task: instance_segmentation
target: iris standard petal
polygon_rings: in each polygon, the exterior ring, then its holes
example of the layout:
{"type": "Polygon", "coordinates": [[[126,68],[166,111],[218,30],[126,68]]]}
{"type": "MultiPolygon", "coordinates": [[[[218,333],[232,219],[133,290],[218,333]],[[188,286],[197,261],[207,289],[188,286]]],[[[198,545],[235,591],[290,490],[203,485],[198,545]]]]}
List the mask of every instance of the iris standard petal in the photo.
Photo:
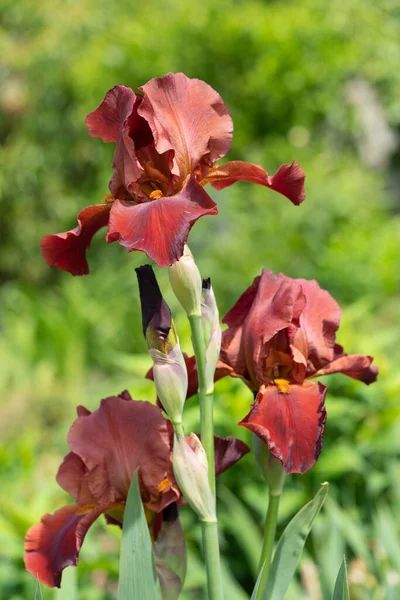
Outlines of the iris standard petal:
{"type": "Polygon", "coordinates": [[[228,110],[219,94],[205,82],[197,79],[191,79],[182,73],[169,73],[161,78],[154,78],[140,88],[144,94],[144,98],[138,110],[139,114],[148,121],[153,134],[156,148],[160,154],[169,150],[174,150],[174,165],[172,170],[175,175],[179,175],[182,179],[203,165],[211,166],[228,152],[231,144],[233,128],[232,120],[228,110]]]}

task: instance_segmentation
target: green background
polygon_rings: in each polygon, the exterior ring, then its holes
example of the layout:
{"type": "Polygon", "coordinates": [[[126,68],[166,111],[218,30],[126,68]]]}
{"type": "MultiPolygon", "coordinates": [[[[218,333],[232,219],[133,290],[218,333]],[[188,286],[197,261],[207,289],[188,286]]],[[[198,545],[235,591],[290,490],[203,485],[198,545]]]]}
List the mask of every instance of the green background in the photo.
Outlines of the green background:
{"type": "MultiPolygon", "coordinates": [[[[263,267],[295,277],[316,278],[343,306],[343,318],[338,340],[348,352],[373,354],[380,369],[379,381],[370,388],[339,375],[326,378],[328,419],[322,455],[316,467],[306,475],[289,477],[281,509],[280,528],[314,494],[322,480],[331,482],[330,497],[307,544],[298,577],[287,599],[329,599],[344,552],[348,558],[352,596],[357,600],[400,598],[400,482],[399,257],[400,5],[399,0],[261,1],[144,2],[77,0],[0,1],[0,137],[0,305],[0,600],[34,599],[36,582],[23,570],[23,536],[31,524],[69,500],[55,482],[56,469],[67,449],[66,436],[78,403],[95,410],[102,398],[128,388],[134,398],[155,400],[154,388],[143,376],[150,364],[142,334],[135,267],[147,261],[142,253],[127,254],[118,244],[106,245],[101,231],[88,254],[92,275],[80,279],[47,268],[38,250],[41,236],[75,227],[78,210],[105,197],[114,147],[88,137],[84,117],[99,105],[107,90],[119,82],[135,88],[151,78],[176,70],[203,79],[219,91],[231,112],[236,130],[229,157],[260,163],[272,174],[282,162],[298,161],[306,173],[307,199],[299,208],[267,189],[243,183],[213,195],[221,214],[199,220],[188,239],[203,276],[211,276],[222,316],[263,267]]],[[[227,599],[244,600],[251,591],[259,554],[267,494],[251,454],[219,480],[221,542],[227,599]]],[[[81,600],[102,600],[115,597],[120,532],[100,522],[87,535],[78,569],[67,569],[63,596],[73,600],[72,579],[76,576],[81,600]]],[[[248,432],[235,424],[247,413],[252,394],[238,381],[225,380],[218,383],[215,404],[217,433],[249,440],[248,432]]],[[[183,599],[205,598],[199,527],[187,506],[181,512],[188,539],[189,570],[183,599]]],[[[156,269],[164,294],[172,309],[184,349],[190,352],[188,325],[169,288],[165,270],[156,269]]],[[[188,403],[184,421],[188,430],[198,431],[197,399],[188,403]]],[[[45,600],[63,595],[42,589],[45,600]]]]}

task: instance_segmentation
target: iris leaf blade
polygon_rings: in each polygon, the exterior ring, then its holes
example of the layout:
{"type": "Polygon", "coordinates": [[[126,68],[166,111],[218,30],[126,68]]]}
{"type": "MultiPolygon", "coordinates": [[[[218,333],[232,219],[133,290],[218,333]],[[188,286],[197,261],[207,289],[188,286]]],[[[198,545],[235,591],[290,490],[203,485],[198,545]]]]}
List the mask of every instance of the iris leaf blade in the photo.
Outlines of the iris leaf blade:
{"type": "Polygon", "coordinates": [[[129,491],[124,516],[120,560],[120,571],[118,589],[118,600],[160,600],[160,594],[153,555],[151,541],[140,495],[137,470],[133,477],[129,491]]]}
{"type": "Polygon", "coordinates": [[[35,594],[35,600],[43,600],[43,598],[40,584],[39,580],[37,580],[35,594]]]}
{"type": "Polygon", "coordinates": [[[347,570],[345,558],[343,558],[337,577],[333,593],[332,600],[350,600],[349,590],[348,583],[347,574],[347,570]]]}
{"type": "MultiPolygon", "coordinates": [[[[292,580],[307,538],[311,530],[312,526],[324,503],[328,492],[328,483],[324,483],[313,499],[302,508],[293,518],[287,526],[282,535],[277,545],[272,563],[267,586],[262,598],[262,600],[284,600],[286,594],[292,580]]],[[[256,587],[260,578],[259,576],[256,587]]]]}

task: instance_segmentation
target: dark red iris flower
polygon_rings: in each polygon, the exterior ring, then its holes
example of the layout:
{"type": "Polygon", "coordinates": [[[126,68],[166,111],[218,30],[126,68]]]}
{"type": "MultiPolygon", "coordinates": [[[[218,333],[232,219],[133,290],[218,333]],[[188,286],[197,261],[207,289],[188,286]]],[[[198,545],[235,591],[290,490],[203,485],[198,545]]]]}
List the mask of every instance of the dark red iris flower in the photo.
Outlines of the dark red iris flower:
{"type": "MultiPolygon", "coordinates": [[[[222,320],[229,326],[222,334],[221,360],[217,366],[218,378],[228,375],[241,378],[255,393],[255,400],[250,411],[240,423],[260,437],[268,446],[272,454],[281,461],[286,472],[304,473],[314,465],[321,451],[326,414],[324,403],[327,389],[322,383],[313,381],[317,377],[333,373],[341,373],[369,384],[376,380],[378,369],[371,365],[373,357],[361,355],[347,355],[335,339],[341,316],[340,307],[327,291],[320,288],[317,282],[290,278],[282,274],[276,275],[264,269],[222,320]]],[[[197,375],[192,360],[188,358],[189,388],[193,393],[196,389],[197,375]]]]}
{"type": "MultiPolygon", "coordinates": [[[[51,587],[60,586],[62,573],[65,567],[77,564],[80,549],[88,529],[99,516],[104,514],[108,523],[122,524],[125,503],[133,474],[138,469],[141,497],[149,519],[153,526],[153,534],[158,537],[162,525],[178,517],[174,512],[174,505],[181,500],[181,494],[173,474],[172,459],[173,438],[170,423],[164,419],[159,408],[147,402],[133,400],[126,391],[119,396],[106,398],[101,403],[100,407],[92,413],[83,407],[78,407],[78,418],[72,425],[68,437],[71,452],[67,454],[57,473],[57,483],[75,498],[75,504],[62,507],[52,514],[45,514],[39,523],[30,528],[25,537],[25,564],[28,571],[41,582],[51,587]]],[[[244,443],[231,437],[225,438],[215,437],[216,473],[220,474],[250,450],[244,443]]],[[[171,532],[176,538],[176,526],[171,532]]]]}
{"type": "Polygon", "coordinates": [[[118,85],[109,91],[100,106],[86,118],[86,122],[90,135],[116,144],[113,165],[114,172],[109,185],[111,193],[102,204],[85,207],[78,216],[78,226],[70,231],[44,237],[40,246],[47,264],[80,276],[89,272],[86,254],[94,234],[101,228],[107,226],[107,242],[117,241],[129,251],[143,251],[160,266],[170,265],[181,257],[190,229],[197,219],[205,215],[217,215],[217,206],[203,188],[208,183],[220,190],[240,180],[256,183],[270,188],[286,196],[296,205],[304,201],[304,174],[298,164],[282,165],[272,177],[260,166],[236,160],[220,166],[213,165],[227,153],[231,145],[233,126],[230,114],[219,94],[203,81],[186,77],[183,73],[170,73],[161,78],[153,78],[136,93],[126,86],[118,85]]]}

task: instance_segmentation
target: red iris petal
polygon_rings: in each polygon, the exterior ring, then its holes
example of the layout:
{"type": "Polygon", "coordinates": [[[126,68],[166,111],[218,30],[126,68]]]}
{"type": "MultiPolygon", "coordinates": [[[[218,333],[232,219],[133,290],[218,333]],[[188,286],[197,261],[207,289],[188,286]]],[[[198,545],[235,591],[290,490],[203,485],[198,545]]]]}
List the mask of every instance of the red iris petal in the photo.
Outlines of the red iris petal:
{"type": "Polygon", "coordinates": [[[80,457],[71,451],[65,457],[58,470],[56,478],[58,484],[73,497],[79,505],[96,504],[96,502],[90,489],[90,484],[93,477],[80,457]]]}
{"type": "Polygon", "coordinates": [[[222,322],[226,324],[230,327],[238,326],[242,324],[249,312],[256,297],[261,277],[262,276],[257,276],[249,288],[243,293],[230,311],[223,317],[222,322]]]}
{"type": "Polygon", "coordinates": [[[305,199],[304,183],[305,175],[301,168],[296,162],[292,162],[291,165],[283,164],[273,176],[269,176],[263,167],[241,161],[233,161],[223,165],[215,167],[209,171],[202,184],[209,183],[218,190],[222,190],[238,181],[246,181],[262,185],[280,193],[288,198],[293,204],[298,205],[305,199]]]}
{"type": "Polygon", "coordinates": [[[68,566],[75,566],[78,561],[79,552],[88,529],[105,509],[98,506],[89,511],[83,512],[82,506],[72,505],[63,507],[52,514],[45,514],[40,522],[29,529],[25,538],[25,566],[30,573],[41,582],[51,587],[60,587],[61,575],[64,568],[68,566]]]}
{"type": "Polygon", "coordinates": [[[121,133],[121,128],[124,122],[131,113],[136,100],[141,98],[128,87],[123,85],[117,85],[108,91],[103,101],[98,108],[88,115],[85,122],[92,137],[100,138],[105,142],[117,142],[121,133]]]}
{"type": "Polygon", "coordinates": [[[300,316],[300,331],[294,340],[294,344],[304,355],[307,359],[308,363],[307,373],[313,374],[333,359],[336,333],[339,327],[341,316],[341,310],[338,304],[326,290],[321,289],[317,282],[314,280],[295,279],[301,285],[306,301],[304,308],[300,316]],[[306,347],[303,346],[305,341],[306,347]]]}
{"type": "Polygon", "coordinates": [[[249,413],[239,424],[246,427],[261,438],[268,446],[272,454],[282,462],[284,468],[287,473],[305,473],[314,465],[318,458],[322,448],[322,439],[326,417],[326,410],[324,406],[325,397],[327,388],[320,383],[306,381],[301,385],[290,385],[290,393],[283,393],[275,386],[262,386],[249,413]]]}
{"type": "Polygon", "coordinates": [[[335,344],[335,359],[330,363],[318,371],[315,376],[325,375],[335,373],[341,373],[355,379],[362,381],[368,385],[376,381],[378,374],[378,367],[371,365],[374,357],[363,355],[348,355],[342,352],[341,346],[335,344]]]}
{"type": "MultiPolygon", "coordinates": [[[[111,504],[125,501],[134,471],[139,467],[141,493],[144,504],[152,510],[158,511],[177,499],[179,495],[173,474],[170,457],[171,447],[167,423],[158,408],[147,402],[128,400],[126,392],[122,397],[111,397],[101,401],[100,408],[89,415],[78,418],[72,426],[68,436],[68,442],[73,452],[81,458],[88,471],[87,486],[98,504],[111,504]],[[158,486],[166,478],[171,484],[160,492],[158,486]]],[[[73,482],[68,483],[71,488],[73,482]]]]}
{"type": "Polygon", "coordinates": [[[228,110],[218,93],[206,83],[197,79],[190,79],[182,73],[170,73],[161,78],[154,78],[140,88],[144,94],[144,98],[138,110],[139,114],[148,121],[153,134],[156,149],[161,154],[169,150],[175,151],[173,173],[183,178],[194,172],[197,167],[203,165],[211,166],[217,160],[226,154],[230,147],[232,138],[233,124],[228,110]]]}
{"type": "Polygon", "coordinates": [[[48,235],[43,238],[41,242],[41,250],[44,258],[49,266],[55,266],[60,269],[69,272],[73,275],[82,275],[90,273],[86,257],[86,251],[90,246],[93,236],[98,230],[107,225],[111,208],[111,204],[102,204],[100,205],[88,206],[79,213],[78,220],[79,225],[74,229],[63,233],[48,235]]]}
{"type": "MultiPolygon", "coordinates": [[[[113,165],[118,175],[118,179],[129,192],[137,192],[138,188],[134,185],[143,172],[138,162],[135,149],[152,142],[152,135],[147,122],[138,115],[137,110],[142,101],[142,97],[133,92],[129,87],[118,85],[108,91],[103,101],[98,108],[87,116],[86,122],[90,135],[101,138],[106,142],[116,142],[113,165]]],[[[110,188],[113,194],[118,187],[115,183],[115,174],[111,181],[110,188]]]]}
{"type": "Polygon", "coordinates": [[[225,438],[218,436],[214,436],[215,467],[215,475],[217,476],[227,470],[231,466],[237,462],[246,454],[250,452],[249,447],[242,441],[231,436],[225,438]]]}
{"type": "MultiPolygon", "coordinates": [[[[300,315],[305,303],[305,298],[300,284],[282,274],[274,275],[271,271],[264,269],[261,276],[256,278],[253,283],[224,318],[222,322],[228,322],[230,326],[228,330],[224,331],[222,336],[221,359],[246,380],[251,379],[255,385],[265,381],[264,377],[266,361],[270,352],[270,342],[279,331],[295,328],[298,324],[300,315]]],[[[289,347],[282,349],[289,351],[289,347]]]]}
{"type": "Polygon", "coordinates": [[[138,250],[144,252],[161,267],[170,265],[182,256],[185,243],[191,228],[197,219],[205,215],[217,215],[216,205],[192,175],[180,193],[170,197],[166,197],[139,204],[133,204],[116,200],[111,211],[107,239],[108,243],[116,240],[129,251],[138,250]]]}

